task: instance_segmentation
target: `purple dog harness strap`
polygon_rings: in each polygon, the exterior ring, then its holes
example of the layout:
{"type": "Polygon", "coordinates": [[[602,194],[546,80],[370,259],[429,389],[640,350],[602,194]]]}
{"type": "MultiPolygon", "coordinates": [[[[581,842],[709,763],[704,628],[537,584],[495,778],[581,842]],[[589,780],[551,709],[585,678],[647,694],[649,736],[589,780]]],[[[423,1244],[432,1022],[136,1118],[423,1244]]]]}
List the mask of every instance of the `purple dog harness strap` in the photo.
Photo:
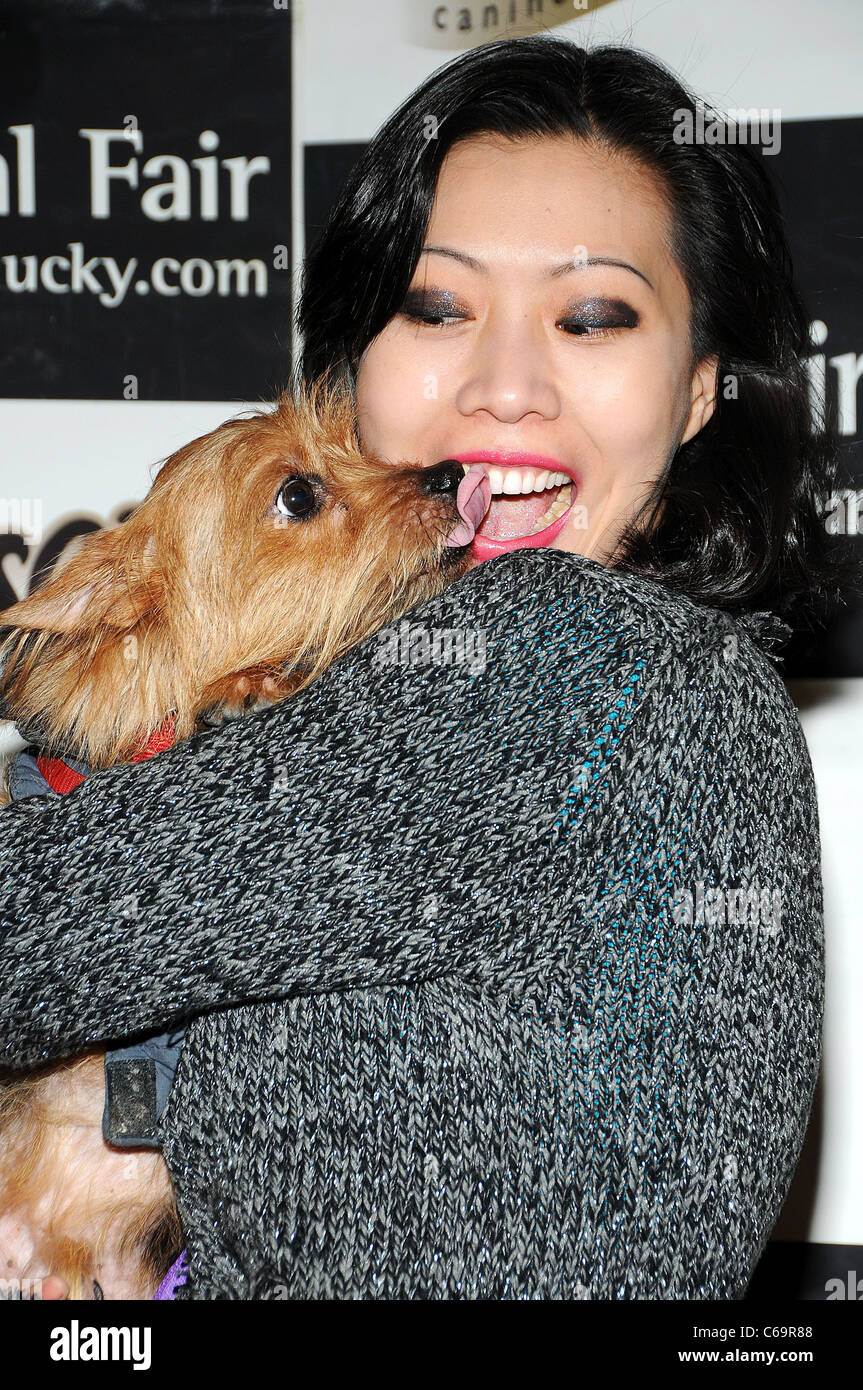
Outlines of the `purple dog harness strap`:
{"type": "Polygon", "coordinates": [[[184,1250],[167,1272],[154,1295],[154,1300],[174,1300],[176,1289],[186,1283],[188,1275],[187,1252],[184,1250]]]}

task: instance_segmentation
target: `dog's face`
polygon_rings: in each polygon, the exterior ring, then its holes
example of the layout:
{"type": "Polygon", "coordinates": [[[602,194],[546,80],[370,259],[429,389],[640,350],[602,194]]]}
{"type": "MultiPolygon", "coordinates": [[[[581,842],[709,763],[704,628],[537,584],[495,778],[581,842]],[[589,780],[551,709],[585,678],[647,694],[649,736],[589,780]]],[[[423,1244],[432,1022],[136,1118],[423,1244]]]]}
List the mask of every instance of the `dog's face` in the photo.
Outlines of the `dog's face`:
{"type": "Polygon", "coordinates": [[[231,421],[181,449],[165,463],[147,496],[122,526],[87,536],[80,549],[29,598],[0,613],[3,717],[14,718],[42,741],[79,754],[96,767],[122,760],[173,709],[178,737],[188,736],[201,712],[251,696],[268,701],[292,693],[355,643],[464,574],[472,563],[468,546],[447,543],[460,522],[456,500],[462,468],[450,460],[433,468],[397,466],[363,454],[357,444],[352,402],[345,393],[317,386],[296,405],[284,394],[273,411],[231,421]]]}

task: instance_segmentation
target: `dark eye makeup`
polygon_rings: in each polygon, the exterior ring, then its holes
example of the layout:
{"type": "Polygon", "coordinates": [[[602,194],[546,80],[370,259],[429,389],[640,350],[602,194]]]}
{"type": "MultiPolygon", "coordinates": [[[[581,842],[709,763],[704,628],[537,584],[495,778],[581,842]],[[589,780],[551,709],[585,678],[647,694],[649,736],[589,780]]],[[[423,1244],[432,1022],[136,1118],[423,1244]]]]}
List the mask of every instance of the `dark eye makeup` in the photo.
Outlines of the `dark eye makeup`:
{"type": "MultiPolygon", "coordinates": [[[[639,313],[626,301],[602,296],[593,296],[566,306],[563,316],[557,321],[559,326],[572,336],[597,337],[616,330],[637,327],[640,321],[639,313]]],[[[430,327],[440,327],[449,322],[456,322],[469,316],[469,311],[460,306],[451,292],[430,288],[408,290],[399,312],[406,320],[430,327]]]]}

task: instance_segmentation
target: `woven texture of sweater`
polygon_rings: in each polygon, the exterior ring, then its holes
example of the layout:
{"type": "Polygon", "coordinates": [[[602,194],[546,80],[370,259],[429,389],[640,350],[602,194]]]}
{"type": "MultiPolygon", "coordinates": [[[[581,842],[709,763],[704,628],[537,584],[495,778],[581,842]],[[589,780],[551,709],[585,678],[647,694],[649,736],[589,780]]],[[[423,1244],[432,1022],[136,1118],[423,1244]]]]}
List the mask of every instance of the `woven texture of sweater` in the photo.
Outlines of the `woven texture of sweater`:
{"type": "Polygon", "coordinates": [[[523,550],[489,561],[410,615],[415,660],[387,660],[380,636],[355,649],[297,698],[167,750],[146,764],[98,773],[65,797],[32,798],[5,809],[0,857],[0,1061],[21,1066],[190,1020],[161,1135],[186,1231],[191,1277],[181,1298],[741,1299],[786,1196],[804,1138],[820,1061],[824,971],[819,829],[813,772],[799,720],[776,665],[772,644],[788,630],[768,613],[736,619],[574,554],[523,550]],[[484,661],[424,662],[422,630],[482,635],[484,661]]]}

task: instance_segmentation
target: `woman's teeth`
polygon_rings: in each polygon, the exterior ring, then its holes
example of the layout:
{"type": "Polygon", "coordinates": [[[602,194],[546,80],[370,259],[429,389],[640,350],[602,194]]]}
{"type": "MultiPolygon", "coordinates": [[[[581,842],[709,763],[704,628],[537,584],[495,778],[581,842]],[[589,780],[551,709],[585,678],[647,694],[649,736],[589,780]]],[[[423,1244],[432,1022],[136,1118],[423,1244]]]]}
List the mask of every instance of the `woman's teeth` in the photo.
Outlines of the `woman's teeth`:
{"type": "MultiPolygon", "coordinates": [[[[564,485],[569,481],[568,476],[562,472],[552,472],[540,470],[510,468],[506,469],[487,467],[486,471],[490,482],[492,495],[508,495],[529,494],[564,485]]],[[[461,465],[467,472],[470,465],[461,465]]]]}
{"type": "MultiPolygon", "coordinates": [[[[539,519],[528,534],[533,535],[544,529],[561,516],[570,507],[571,489],[571,484],[568,480],[561,488],[557,496],[550,506],[539,519]]],[[[552,477],[560,477],[565,475],[556,474],[552,477]]]]}

